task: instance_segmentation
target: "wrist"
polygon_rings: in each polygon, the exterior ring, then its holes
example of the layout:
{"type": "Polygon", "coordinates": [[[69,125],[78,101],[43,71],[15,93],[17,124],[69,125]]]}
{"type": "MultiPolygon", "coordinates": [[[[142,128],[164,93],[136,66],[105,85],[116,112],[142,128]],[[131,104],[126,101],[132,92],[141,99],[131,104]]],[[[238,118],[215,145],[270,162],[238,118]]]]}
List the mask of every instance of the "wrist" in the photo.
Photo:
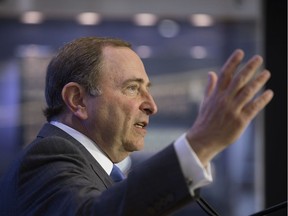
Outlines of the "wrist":
{"type": "Polygon", "coordinates": [[[186,138],[190,146],[196,154],[203,166],[206,167],[215,156],[221,151],[217,145],[212,141],[208,140],[207,137],[203,136],[203,137],[189,133],[187,133],[186,136],[186,138]]]}

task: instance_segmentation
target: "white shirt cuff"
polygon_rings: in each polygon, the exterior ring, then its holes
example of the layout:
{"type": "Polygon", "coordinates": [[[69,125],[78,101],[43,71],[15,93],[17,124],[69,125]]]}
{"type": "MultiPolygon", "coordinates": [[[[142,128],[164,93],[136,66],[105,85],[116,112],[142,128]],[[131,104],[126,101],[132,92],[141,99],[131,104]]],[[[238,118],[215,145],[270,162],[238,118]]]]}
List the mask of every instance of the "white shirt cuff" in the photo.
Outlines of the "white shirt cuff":
{"type": "Polygon", "coordinates": [[[211,183],[213,180],[211,172],[211,167],[210,162],[206,168],[204,167],[203,166],[198,157],[194,151],[190,146],[187,139],[186,138],[186,133],[185,133],[177,139],[174,143],[174,147],[179,160],[182,171],[183,174],[185,178],[191,195],[193,196],[195,195],[194,191],[199,188],[207,185],[211,183]]]}

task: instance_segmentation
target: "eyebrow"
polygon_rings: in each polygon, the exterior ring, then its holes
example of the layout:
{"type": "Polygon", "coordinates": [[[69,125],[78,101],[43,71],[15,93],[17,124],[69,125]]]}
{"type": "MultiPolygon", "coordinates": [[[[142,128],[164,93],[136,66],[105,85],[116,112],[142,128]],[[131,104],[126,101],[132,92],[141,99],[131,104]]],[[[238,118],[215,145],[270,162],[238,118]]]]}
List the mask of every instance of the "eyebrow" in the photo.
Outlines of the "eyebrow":
{"type": "MultiPolygon", "coordinates": [[[[143,84],[146,82],[141,78],[136,78],[132,79],[129,79],[127,80],[122,84],[127,85],[129,83],[134,82],[141,83],[139,84],[143,84]]],[[[151,87],[152,83],[150,82],[148,82],[146,86],[149,87],[151,87]]]]}

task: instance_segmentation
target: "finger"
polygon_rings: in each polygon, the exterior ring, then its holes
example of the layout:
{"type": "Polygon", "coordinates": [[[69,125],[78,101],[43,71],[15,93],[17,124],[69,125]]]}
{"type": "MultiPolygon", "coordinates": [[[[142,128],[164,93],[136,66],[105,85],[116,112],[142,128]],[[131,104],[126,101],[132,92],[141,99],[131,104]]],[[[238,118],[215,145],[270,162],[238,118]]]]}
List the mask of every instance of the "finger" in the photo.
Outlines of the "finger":
{"type": "Polygon", "coordinates": [[[239,105],[239,107],[243,107],[247,103],[256,95],[269,79],[271,76],[270,72],[268,70],[264,70],[262,73],[258,74],[256,78],[252,81],[239,92],[237,96],[237,101],[239,105]]]}
{"type": "Polygon", "coordinates": [[[205,97],[207,97],[211,95],[214,90],[215,89],[218,78],[216,73],[212,71],[208,73],[208,81],[205,91],[205,97]]]}
{"type": "Polygon", "coordinates": [[[244,53],[242,50],[238,49],[233,52],[233,53],[229,58],[224,65],[221,70],[220,77],[219,75],[218,89],[221,90],[226,89],[226,88],[229,84],[239,65],[244,57],[244,53]]]}
{"type": "Polygon", "coordinates": [[[262,57],[258,55],[256,55],[248,61],[248,62],[239,73],[235,76],[230,85],[228,89],[228,90],[232,96],[236,95],[254,76],[257,71],[257,70],[262,63],[263,61],[262,57]]]}
{"type": "Polygon", "coordinates": [[[246,115],[247,118],[251,120],[252,119],[269,103],[272,99],[274,94],[272,90],[266,90],[266,91],[254,100],[252,101],[244,107],[242,112],[246,115]]]}
{"type": "Polygon", "coordinates": [[[208,82],[205,89],[204,96],[204,97],[200,104],[199,109],[200,110],[202,109],[203,105],[208,99],[210,95],[211,95],[215,88],[217,83],[218,78],[216,73],[212,71],[211,70],[208,74],[208,82]]]}

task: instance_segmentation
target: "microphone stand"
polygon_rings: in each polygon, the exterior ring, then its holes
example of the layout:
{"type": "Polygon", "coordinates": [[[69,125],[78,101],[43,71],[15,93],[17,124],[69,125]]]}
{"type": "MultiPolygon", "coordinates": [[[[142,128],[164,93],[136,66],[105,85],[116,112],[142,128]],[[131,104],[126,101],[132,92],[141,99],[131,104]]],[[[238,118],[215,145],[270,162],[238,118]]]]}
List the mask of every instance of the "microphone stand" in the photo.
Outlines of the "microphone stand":
{"type": "Polygon", "coordinates": [[[269,208],[263,210],[259,212],[255,213],[249,216],[263,216],[273,212],[275,212],[283,208],[286,208],[287,210],[287,201],[284,201],[284,202],[277,204],[269,208]]]}

